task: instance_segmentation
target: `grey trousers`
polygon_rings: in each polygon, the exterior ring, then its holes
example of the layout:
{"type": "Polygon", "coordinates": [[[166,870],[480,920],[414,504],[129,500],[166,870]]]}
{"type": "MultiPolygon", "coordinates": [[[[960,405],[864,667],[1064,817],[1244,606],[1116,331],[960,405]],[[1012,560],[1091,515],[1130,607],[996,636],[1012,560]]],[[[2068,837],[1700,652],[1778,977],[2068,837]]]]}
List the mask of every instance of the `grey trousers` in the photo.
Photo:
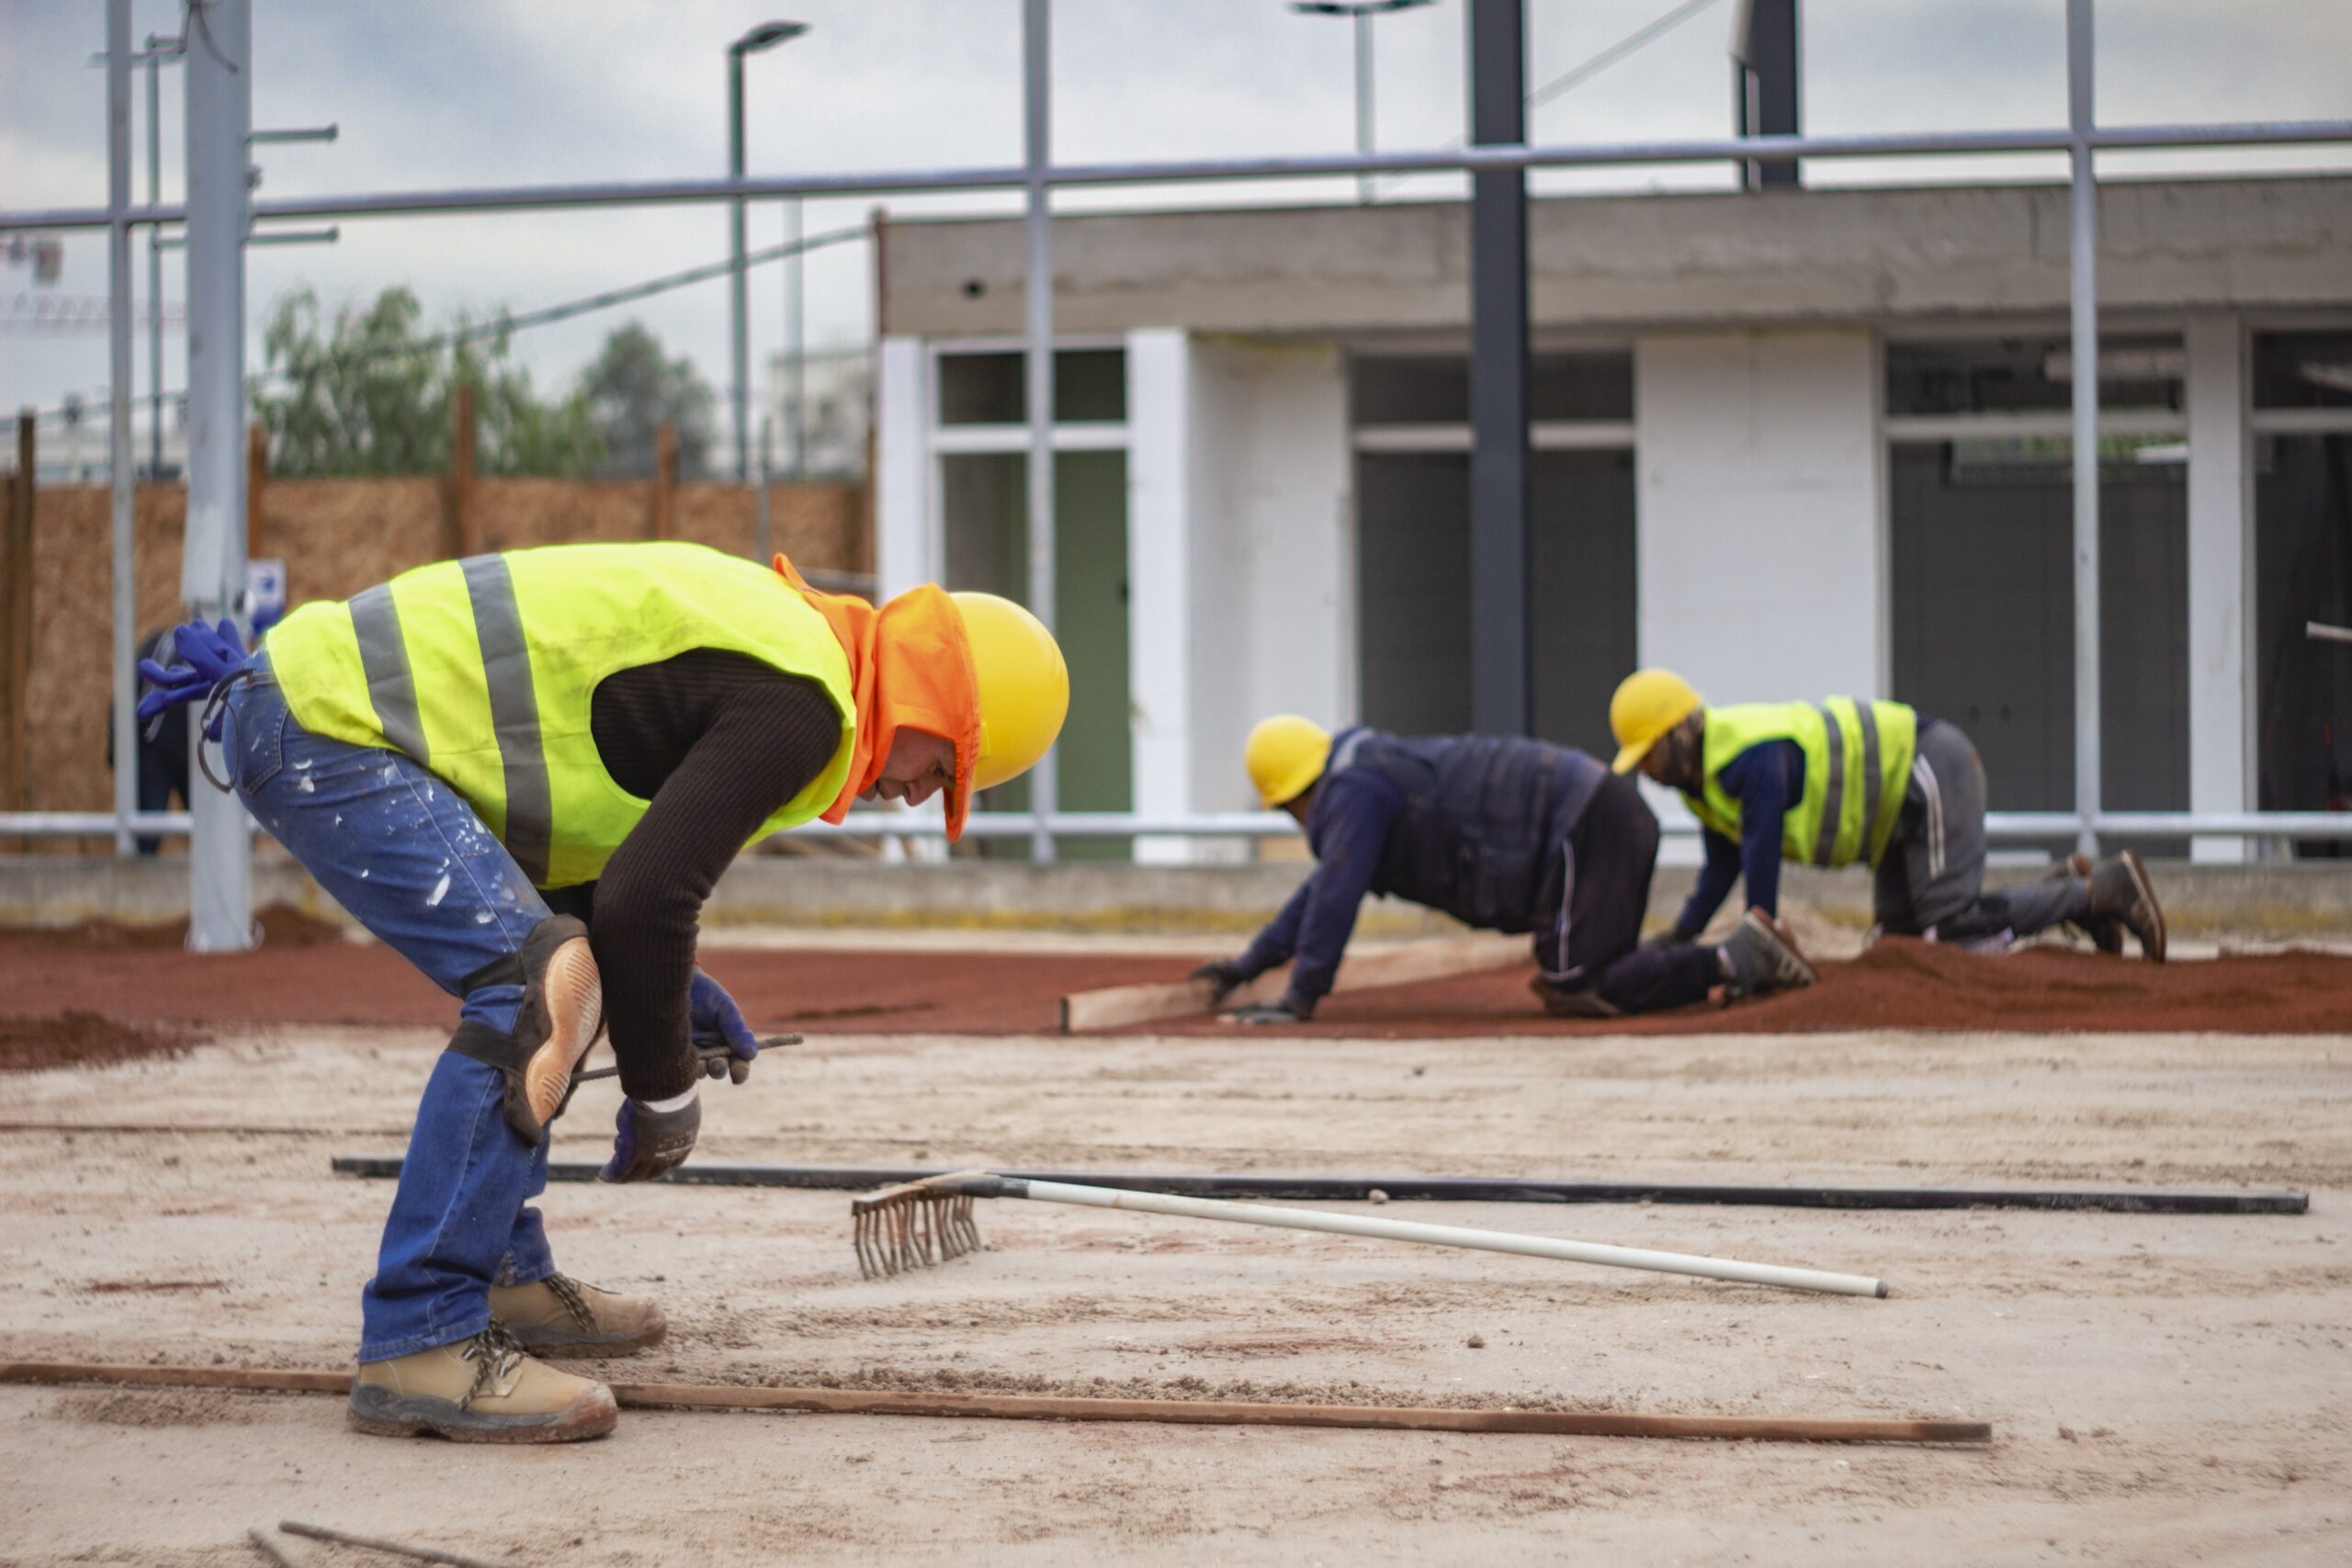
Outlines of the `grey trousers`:
{"type": "Polygon", "coordinates": [[[1939,720],[1921,735],[1894,834],[1877,869],[1874,901],[1877,922],[1888,933],[1996,946],[2082,915],[2087,910],[2087,886],[2072,876],[1986,893],[1981,888],[1985,863],[1986,775],[1973,744],[1957,726],[1939,720]]]}

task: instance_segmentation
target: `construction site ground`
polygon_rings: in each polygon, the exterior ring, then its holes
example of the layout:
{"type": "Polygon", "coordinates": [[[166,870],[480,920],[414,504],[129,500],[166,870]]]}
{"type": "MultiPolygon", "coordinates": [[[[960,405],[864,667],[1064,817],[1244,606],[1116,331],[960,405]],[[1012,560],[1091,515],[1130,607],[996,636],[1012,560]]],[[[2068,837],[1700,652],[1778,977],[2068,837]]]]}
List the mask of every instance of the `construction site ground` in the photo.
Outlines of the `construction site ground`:
{"type": "MultiPolygon", "coordinates": [[[[707,1098],[706,1160],[1835,1183],[2307,1188],[2305,1216],[1390,1204],[1385,1214],[1882,1275],[1891,1299],[1826,1297],[1527,1259],[1008,1201],[981,1207],[988,1252],[893,1280],[858,1278],[844,1193],[559,1184],[543,1200],[562,1266],[590,1281],[661,1297],[670,1342],[609,1371],[634,1380],[1771,1415],[1952,1416],[1993,1422],[1989,1449],[1920,1449],[776,1415],[626,1413],[614,1438],[557,1450],[492,1450],[354,1436],[332,1397],[0,1386],[0,1563],[221,1564],[256,1562],[244,1532],[288,1517],[518,1563],[1430,1562],[2328,1563],[2352,1552],[2352,958],[2244,954],[2155,968],[2056,952],[1986,959],[1904,944],[1830,964],[1812,995],[1600,1032],[1540,1019],[1515,973],[1334,1001],[1311,1033],[1246,1032],[1216,1024],[1065,1039],[1035,1010],[1062,988],[1169,977],[1223,943],[1022,940],[945,953],[939,939],[760,935],[707,954],[760,1025],[798,1025],[809,1040],[707,1098]]],[[[382,950],[286,924],[258,954],[198,962],[130,931],[0,936],[0,1359],[330,1368],[346,1365],[390,1185],[330,1175],[334,1154],[396,1154],[452,1008],[382,950]]],[[[601,1158],[616,1091],[587,1086],[556,1132],[556,1159],[601,1158]]],[[[299,1562],[356,1564],[371,1558],[301,1541],[299,1562]]]]}

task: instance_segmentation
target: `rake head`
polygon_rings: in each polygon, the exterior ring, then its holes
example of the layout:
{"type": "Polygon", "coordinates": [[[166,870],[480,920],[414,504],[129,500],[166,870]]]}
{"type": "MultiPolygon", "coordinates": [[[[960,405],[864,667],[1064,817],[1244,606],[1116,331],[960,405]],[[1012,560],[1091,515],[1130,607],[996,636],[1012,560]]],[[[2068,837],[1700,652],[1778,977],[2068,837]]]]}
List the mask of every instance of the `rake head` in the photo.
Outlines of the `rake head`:
{"type": "Polygon", "coordinates": [[[979,1250],[982,1243],[972,1211],[975,1198],[1017,1196],[1019,1184],[983,1171],[950,1172],[895,1186],[853,1200],[854,1243],[862,1275],[867,1279],[889,1277],[912,1269],[928,1267],[979,1250]]]}

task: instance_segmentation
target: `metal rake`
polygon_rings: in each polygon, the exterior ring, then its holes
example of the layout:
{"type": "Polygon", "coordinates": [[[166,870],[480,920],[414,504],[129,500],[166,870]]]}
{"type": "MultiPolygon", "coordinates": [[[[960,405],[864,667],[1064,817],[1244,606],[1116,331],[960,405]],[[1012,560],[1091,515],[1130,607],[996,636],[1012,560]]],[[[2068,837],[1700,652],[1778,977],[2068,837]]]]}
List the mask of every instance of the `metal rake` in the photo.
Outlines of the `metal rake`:
{"type": "Polygon", "coordinates": [[[1876,1278],[1486,1230],[1001,1176],[970,1169],[895,1185],[853,1201],[854,1239],[863,1277],[872,1280],[932,1266],[978,1251],[983,1246],[973,1212],[976,1198],[1023,1199],[1530,1256],[1830,1293],[1885,1297],[1888,1289],[1876,1278]]]}

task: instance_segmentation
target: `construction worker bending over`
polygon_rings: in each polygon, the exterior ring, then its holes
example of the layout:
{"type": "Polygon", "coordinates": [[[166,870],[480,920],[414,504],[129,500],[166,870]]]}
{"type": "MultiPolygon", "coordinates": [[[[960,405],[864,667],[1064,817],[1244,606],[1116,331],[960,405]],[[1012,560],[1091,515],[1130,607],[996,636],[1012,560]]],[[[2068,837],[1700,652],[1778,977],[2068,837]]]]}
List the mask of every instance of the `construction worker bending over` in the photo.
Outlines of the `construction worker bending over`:
{"type": "Polygon", "coordinates": [[[1303,824],[1317,866],[1241,956],[1199,968],[1219,1004],[1238,986],[1288,961],[1293,964],[1283,998],[1229,1014],[1239,1022],[1278,1024],[1306,1021],[1331,986],[1365,894],[1391,894],[1442,911],[1478,929],[1532,934],[1540,972],[1534,988],[1554,1013],[1602,1017],[1679,1006],[1705,998],[1715,987],[1739,997],[1809,978],[1809,970],[1760,922],[1719,948],[1638,946],[1659,839],[1657,820],[1634,787],[1581,750],[1530,739],[1484,737],[1406,738],[1359,726],[1331,734],[1302,716],[1281,716],[1260,722],[1247,740],[1246,765],[1261,798],[1303,824]]]}
{"type": "Polygon", "coordinates": [[[1051,636],[1023,608],[989,595],[917,588],[880,606],[814,591],[779,557],[773,569],[689,544],[559,546],[436,563],[355,596],[299,608],[248,658],[230,624],[180,627],[177,668],[145,667],[158,685],[141,714],[206,696],[205,735],[221,742],[230,788],[353,917],[461,1002],[460,1023],[426,1084],[363,1309],[350,1420],[366,1432],[528,1443],[591,1437],[612,1428],[616,1408],[604,1384],[543,1365],[530,1351],[597,1358],[645,1348],[666,1332],[657,1305],[579,1284],[558,1271],[533,1200],[548,1179],[548,1130],[600,1027],[608,1029],[624,1093],[605,1181],[660,1177],[687,1158],[699,1130],[698,1078],[745,1078],[759,1044],[726,991],[695,965],[699,908],[746,843],[876,796],[917,804],[944,792],[950,837],[960,834],[971,794],[1022,773],[1051,745],[1068,708],[1068,672],[1051,636]]]}
{"type": "Polygon", "coordinates": [[[1696,690],[1671,671],[1639,671],[1621,683],[1610,706],[1620,774],[1634,769],[1682,793],[1704,829],[1705,863],[1674,932],[1684,939],[1703,928],[1736,880],[1745,879],[1747,904],[1775,915],[1781,861],[1830,867],[1863,863],[1877,868],[1873,907],[1880,931],[1996,949],[2064,921],[2082,926],[2103,952],[2119,953],[2127,929],[2148,959],[2164,960],[2165,934],[2161,909],[2140,858],[2131,852],[2098,865],[2075,855],[2051,880],[1984,892],[1986,776],[1973,745],[1958,727],[1894,702],[1849,699],[1706,707],[1696,690]]]}

